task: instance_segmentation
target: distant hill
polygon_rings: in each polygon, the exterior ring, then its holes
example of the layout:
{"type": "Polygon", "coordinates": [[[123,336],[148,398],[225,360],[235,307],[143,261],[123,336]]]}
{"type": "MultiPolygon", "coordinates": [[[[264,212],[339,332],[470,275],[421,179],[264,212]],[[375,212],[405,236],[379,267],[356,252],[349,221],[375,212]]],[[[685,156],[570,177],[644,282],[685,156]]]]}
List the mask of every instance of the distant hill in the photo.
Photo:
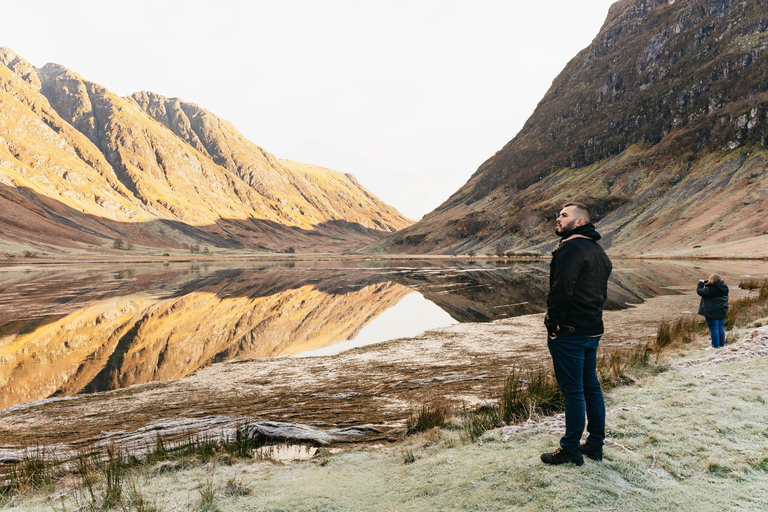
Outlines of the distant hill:
{"type": "Polygon", "coordinates": [[[765,2],[734,2],[727,0],[622,0],[613,5],[603,26],[591,45],[574,57],[556,79],[518,135],[482,165],[462,188],[419,222],[365,250],[403,253],[454,253],[511,251],[547,252],[554,245],[554,221],[562,204],[578,199],[592,206],[605,244],[614,255],[768,255],[768,150],[768,7],[765,2]]]}
{"type": "Polygon", "coordinates": [[[362,187],[353,176],[314,167],[311,173],[297,164],[285,165],[243,136],[231,124],[196,105],[145,91],[123,98],[55,63],[36,68],[6,47],[0,50],[0,252],[23,249],[85,251],[108,249],[114,245],[177,248],[193,246],[251,249],[273,251],[337,251],[358,247],[413,223],[362,187]]]}

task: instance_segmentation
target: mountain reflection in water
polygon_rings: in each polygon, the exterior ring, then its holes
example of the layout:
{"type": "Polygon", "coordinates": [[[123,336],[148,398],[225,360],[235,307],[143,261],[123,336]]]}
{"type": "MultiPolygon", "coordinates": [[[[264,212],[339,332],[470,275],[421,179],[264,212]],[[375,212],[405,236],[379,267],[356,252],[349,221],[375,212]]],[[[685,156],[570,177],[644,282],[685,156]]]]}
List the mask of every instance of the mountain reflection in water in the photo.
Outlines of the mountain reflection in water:
{"type": "MultiPolygon", "coordinates": [[[[479,322],[544,311],[548,281],[547,262],[511,264],[418,261],[407,265],[377,262],[344,262],[280,264],[243,268],[225,268],[214,266],[145,265],[119,271],[98,266],[78,271],[68,268],[0,268],[0,409],[48,397],[109,390],[147,382],[182,378],[207,365],[235,358],[274,357],[316,351],[338,352],[330,346],[341,342],[351,346],[361,330],[414,291],[429,302],[410,299],[401,310],[411,314],[384,316],[382,321],[402,328],[390,337],[414,336],[427,329],[458,322],[479,322]]],[[[616,309],[661,293],[674,293],[664,287],[694,280],[700,274],[690,266],[672,265],[668,271],[660,263],[615,271],[610,282],[608,307],[616,309]]]]}

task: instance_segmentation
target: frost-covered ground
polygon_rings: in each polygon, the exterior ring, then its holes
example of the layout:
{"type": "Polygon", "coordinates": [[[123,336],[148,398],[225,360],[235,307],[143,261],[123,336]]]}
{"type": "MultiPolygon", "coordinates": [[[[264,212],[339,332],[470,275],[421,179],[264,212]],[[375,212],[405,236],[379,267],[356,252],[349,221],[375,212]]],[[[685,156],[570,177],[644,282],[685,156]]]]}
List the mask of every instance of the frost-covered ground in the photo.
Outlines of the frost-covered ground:
{"type": "MultiPolygon", "coordinates": [[[[377,511],[404,510],[533,510],[710,511],[732,510],[763,511],[768,500],[768,356],[768,328],[763,327],[721,351],[696,350],[670,363],[668,371],[643,377],[634,385],[614,389],[608,394],[609,438],[603,463],[588,461],[582,466],[545,467],[537,457],[556,446],[562,418],[538,418],[519,428],[497,429],[487,433],[478,443],[466,443],[455,430],[435,430],[392,444],[341,451],[319,450],[311,460],[286,463],[264,460],[233,463],[224,459],[205,464],[164,463],[134,470],[125,480],[125,498],[135,500],[126,510],[308,511],[312,510],[377,511]],[[415,462],[404,463],[412,455],[415,462]]],[[[24,511],[89,510],[89,495],[60,484],[56,491],[20,496],[5,507],[24,511]]]]}

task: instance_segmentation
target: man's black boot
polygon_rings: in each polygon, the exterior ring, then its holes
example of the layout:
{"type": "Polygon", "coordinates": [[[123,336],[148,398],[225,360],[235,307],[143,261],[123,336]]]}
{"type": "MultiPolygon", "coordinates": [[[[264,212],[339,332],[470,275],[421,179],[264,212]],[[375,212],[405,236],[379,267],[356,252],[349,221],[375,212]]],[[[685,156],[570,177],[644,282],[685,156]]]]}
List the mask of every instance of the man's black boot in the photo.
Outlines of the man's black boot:
{"type": "Polygon", "coordinates": [[[550,453],[545,453],[540,456],[543,463],[555,465],[571,462],[579,466],[584,463],[582,453],[579,449],[573,450],[567,450],[560,447],[550,453]]]}
{"type": "Polygon", "coordinates": [[[602,451],[602,445],[592,444],[585,443],[580,445],[580,450],[583,455],[592,460],[599,462],[603,460],[602,451]]]}

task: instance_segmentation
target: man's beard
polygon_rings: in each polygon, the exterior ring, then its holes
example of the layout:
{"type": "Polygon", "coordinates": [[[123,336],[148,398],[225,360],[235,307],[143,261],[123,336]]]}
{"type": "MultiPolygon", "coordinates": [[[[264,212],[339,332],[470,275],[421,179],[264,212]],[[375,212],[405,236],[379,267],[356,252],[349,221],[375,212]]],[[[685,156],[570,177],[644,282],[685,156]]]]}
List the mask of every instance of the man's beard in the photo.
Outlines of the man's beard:
{"type": "Polygon", "coordinates": [[[568,235],[572,231],[577,227],[575,226],[577,219],[574,219],[569,222],[560,228],[555,228],[556,235],[563,237],[568,235]]]}

